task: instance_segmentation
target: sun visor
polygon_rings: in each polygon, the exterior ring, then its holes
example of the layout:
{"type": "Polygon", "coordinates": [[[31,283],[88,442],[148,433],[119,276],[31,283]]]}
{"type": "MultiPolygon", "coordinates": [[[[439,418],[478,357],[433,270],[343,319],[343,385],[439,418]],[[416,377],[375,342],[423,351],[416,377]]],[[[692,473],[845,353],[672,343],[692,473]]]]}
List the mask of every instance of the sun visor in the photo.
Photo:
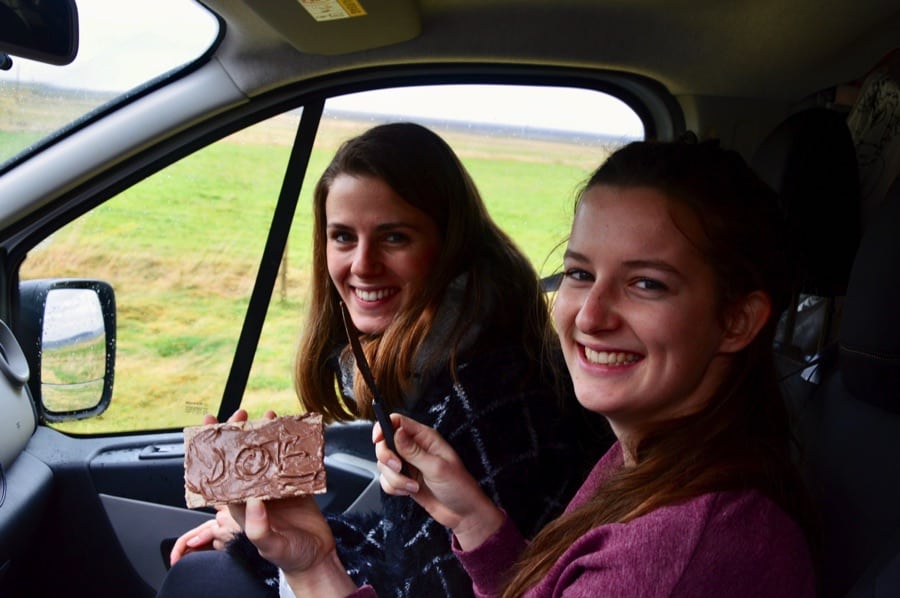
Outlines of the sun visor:
{"type": "Polygon", "coordinates": [[[414,0],[258,0],[245,2],[248,6],[297,49],[305,53],[328,55],[337,55],[380,47],[409,40],[418,36],[421,30],[418,8],[414,0]]]}

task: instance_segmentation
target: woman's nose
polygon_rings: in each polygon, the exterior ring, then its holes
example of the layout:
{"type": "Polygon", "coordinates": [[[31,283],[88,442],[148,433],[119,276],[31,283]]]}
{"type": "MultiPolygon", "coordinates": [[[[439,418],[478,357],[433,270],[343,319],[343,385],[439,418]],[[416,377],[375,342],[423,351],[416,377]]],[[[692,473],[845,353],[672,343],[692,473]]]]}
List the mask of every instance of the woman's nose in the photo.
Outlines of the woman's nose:
{"type": "Polygon", "coordinates": [[[366,242],[360,242],[357,246],[351,266],[352,273],[359,276],[372,276],[380,273],[382,265],[375,247],[366,242]]]}
{"type": "Polygon", "coordinates": [[[598,282],[592,287],[591,291],[584,296],[584,300],[576,316],[575,323],[578,328],[585,332],[591,332],[612,329],[619,325],[620,319],[617,306],[618,300],[615,292],[598,282]]]}

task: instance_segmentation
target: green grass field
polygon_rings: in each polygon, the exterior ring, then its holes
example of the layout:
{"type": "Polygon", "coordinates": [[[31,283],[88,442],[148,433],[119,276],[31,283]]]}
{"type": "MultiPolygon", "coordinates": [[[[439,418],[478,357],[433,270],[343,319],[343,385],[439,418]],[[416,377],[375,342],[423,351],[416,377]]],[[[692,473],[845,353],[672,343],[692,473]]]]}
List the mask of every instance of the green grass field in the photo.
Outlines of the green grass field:
{"type": "MultiPolygon", "coordinates": [[[[65,276],[99,278],[110,282],[116,290],[118,314],[117,357],[114,394],[109,410],[99,417],[57,426],[74,434],[174,428],[198,423],[202,414],[217,411],[251,292],[289,150],[278,128],[291,132],[291,124],[274,119],[263,126],[219,142],[161,171],[58,231],[30,254],[21,271],[22,279],[65,276]]],[[[493,217],[518,243],[543,275],[555,270],[559,261],[559,245],[567,235],[576,188],[606,155],[606,148],[578,146],[555,142],[489,138],[473,134],[440,131],[459,154],[478,185],[493,217]]],[[[302,192],[280,278],[267,317],[242,405],[255,417],[270,407],[281,413],[296,412],[299,407],[292,387],[291,374],[294,346],[305,309],[311,237],[311,188],[340,141],[372,123],[336,122],[322,128],[302,192]]]]}

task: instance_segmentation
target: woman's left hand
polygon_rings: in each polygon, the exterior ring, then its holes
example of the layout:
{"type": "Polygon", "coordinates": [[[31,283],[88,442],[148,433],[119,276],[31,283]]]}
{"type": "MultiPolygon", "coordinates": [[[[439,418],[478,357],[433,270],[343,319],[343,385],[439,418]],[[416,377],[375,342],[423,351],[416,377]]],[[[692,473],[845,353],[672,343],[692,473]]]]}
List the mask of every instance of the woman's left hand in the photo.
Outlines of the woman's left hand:
{"type": "Polygon", "coordinates": [[[505,515],[482,490],[451,446],[435,429],[398,414],[390,415],[395,430],[394,441],[397,453],[388,448],[380,424],[376,423],[373,432],[382,489],[390,495],[409,495],[438,522],[452,531],[463,550],[472,550],[493,534],[503,523],[505,515]],[[398,456],[402,457],[412,469],[412,478],[404,474],[398,456]]]}
{"type": "Polygon", "coordinates": [[[311,495],[301,497],[264,502],[258,499],[249,499],[246,504],[233,504],[228,506],[232,516],[240,525],[247,536],[257,548],[261,556],[279,567],[296,595],[335,596],[345,596],[357,589],[337,557],[334,538],[329,526],[311,495]]]}

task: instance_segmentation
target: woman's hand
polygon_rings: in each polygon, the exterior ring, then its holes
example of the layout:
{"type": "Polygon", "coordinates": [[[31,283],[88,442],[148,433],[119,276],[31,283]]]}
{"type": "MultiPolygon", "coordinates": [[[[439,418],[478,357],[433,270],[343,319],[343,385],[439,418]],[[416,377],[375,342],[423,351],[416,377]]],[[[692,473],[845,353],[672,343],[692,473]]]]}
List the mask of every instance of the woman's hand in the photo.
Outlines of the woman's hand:
{"type": "Polygon", "coordinates": [[[257,499],[249,499],[246,504],[229,505],[230,512],[259,551],[260,555],[280,568],[296,596],[345,596],[356,590],[356,586],[343,567],[336,554],[334,538],[312,495],[294,498],[264,502],[257,499]]]}
{"type": "Polygon", "coordinates": [[[502,525],[505,515],[483,492],[450,445],[434,429],[399,414],[392,414],[391,418],[395,428],[394,442],[398,453],[411,467],[410,478],[401,474],[401,461],[387,446],[380,427],[376,422],[373,432],[381,484],[386,493],[394,495],[409,495],[437,521],[452,530],[463,550],[476,548],[502,525]]]}
{"type": "Polygon", "coordinates": [[[216,517],[188,531],[177,539],[170,554],[170,565],[173,565],[185,555],[191,552],[214,549],[219,550],[224,550],[228,542],[233,539],[234,535],[240,532],[241,528],[231,516],[226,507],[220,505],[217,509],[216,517]]]}
{"type": "MultiPolygon", "coordinates": [[[[296,596],[345,596],[358,589],[338,559],[332,532],[311,495],[294,498],[264,502],[257,499],[249,499],[246,504],[228,504],[229,515],[244,531],[248,538],[257,548],[261,556],[276,565],[284,572],[286,580],[296,596]]],[[[246,421],[247,411],[239,410],[229,418],[229,422],[246,421]]],[[[272,410],[265,412],[264,418],[272,419],[277,416],[272,410]]]]}

